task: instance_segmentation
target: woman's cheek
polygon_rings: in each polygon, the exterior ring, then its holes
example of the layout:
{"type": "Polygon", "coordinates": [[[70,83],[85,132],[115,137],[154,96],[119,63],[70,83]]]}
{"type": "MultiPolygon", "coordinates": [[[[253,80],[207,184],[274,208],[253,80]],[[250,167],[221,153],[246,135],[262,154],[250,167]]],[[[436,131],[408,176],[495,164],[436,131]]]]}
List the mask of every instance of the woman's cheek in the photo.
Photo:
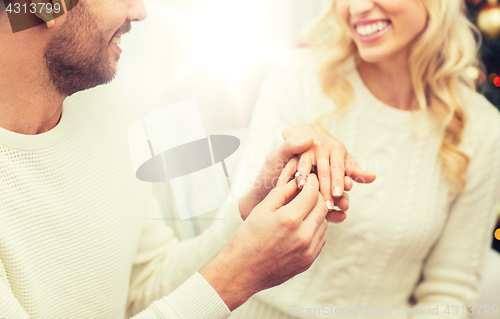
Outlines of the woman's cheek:
{"type": "Polygon", "coordinates": [[[348,6],[346,1],[344,1],[340,0],[342,1],[337,1],[336,6],[336,8],[335,8],[338,15],[343,22],[348,24],[350,23],[349,18],[349,6],[348,6]]]}

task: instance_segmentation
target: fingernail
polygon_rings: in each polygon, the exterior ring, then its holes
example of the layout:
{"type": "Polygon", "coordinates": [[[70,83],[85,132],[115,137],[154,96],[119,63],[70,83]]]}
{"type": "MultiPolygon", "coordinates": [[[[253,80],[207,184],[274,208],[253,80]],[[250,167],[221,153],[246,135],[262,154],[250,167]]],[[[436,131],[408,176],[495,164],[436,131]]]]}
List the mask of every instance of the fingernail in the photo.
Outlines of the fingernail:
{"type": "Polygon", "coordinates": [[[306,182],[303,178],[302,180],[299,181],[299,185],[298,185],[300,189],[302,189],[306,182]]]}
{"type": "Polygon", "coordinates": [[[333,203],[329,200],[328,200],[325,202],[328,209],[329,210],[333,210],[333,203]]]}
{"type": "Polygon", "coordinates": [[[341,196],[342,194],[342,189],[339,187],[335,187],[334,189],[333,196],[341,196]]]}

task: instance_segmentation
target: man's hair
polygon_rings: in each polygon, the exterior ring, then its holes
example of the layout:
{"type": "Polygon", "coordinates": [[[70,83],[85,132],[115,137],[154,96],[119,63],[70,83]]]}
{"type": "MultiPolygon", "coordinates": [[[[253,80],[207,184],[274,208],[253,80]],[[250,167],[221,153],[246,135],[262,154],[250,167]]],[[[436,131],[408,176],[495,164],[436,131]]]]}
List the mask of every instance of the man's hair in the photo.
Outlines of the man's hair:
{"type": "Polygon", "coordinates": [[[5,18],[6,12],[5,13],[6,9],[6,8],[3,0],[0,0],[0,22],[5,18]]]}
{"type": "Polygon", "coordinates": [[[0,0],[0,18],[2,18],[5,13],[6,8],[5,5],[4,0],[0,0]]]}

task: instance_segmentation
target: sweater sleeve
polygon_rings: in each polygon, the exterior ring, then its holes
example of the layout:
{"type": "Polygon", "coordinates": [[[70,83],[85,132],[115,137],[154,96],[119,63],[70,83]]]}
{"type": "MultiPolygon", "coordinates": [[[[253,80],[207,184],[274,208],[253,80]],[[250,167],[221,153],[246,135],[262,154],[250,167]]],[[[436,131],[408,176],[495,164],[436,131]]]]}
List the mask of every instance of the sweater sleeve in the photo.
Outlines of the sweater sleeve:
{"type": "Polygon", "coordinates": [[[298,72],[297,67],[292,58],[290,57],[275,66],[266,79],[262,87],[253,112],[246,145],[245,150],[250,179],[253,181],[258,173],[267,155],[278,145],[284,141],[281,132],[287,127],[303,124],[303,89],[298,72]]]}
{"type": "Polygon", "coordinates": [[[130,287],[127,306],[128,317],[137,314],[136,319],[165,318],[185,318],[216,319],[229,317],[230,313],[224,302],[198,272],[202,268],[223,248],[229,239],[243,222],[238,211],[237,200],[220,209],[213,224],[199,236],[189,240],[179,242],[170,228],[166,226],[162,218],[158,202],[152,195],[149,207],[149,218],[145,224],[131,273],[130,287]]]}
{"type": "Polygon", "coordinates": [[[14,295],[8,282],[5,270],[2,262],[0,259],[0,318],[30,319],[28,314],[19,302],[14,295]]]}
{"type": "MultiPolygon", "coordinates": [[[[500,197],[500,114],[490,105],[490,111],[479,121],[472,121],[471,125],[477,127],[471,145],[470,162],[466,176],[467,184],[464,190],[454,199],[442,234],[428,256],[423,269],[423,278],[416,288],[414,294],[417,303],[414,308],[421,308],[423,312],[409,317],[417,319],[465,319],[481,310],[481,305],[477,305],[481,272],[487,252],[490,248],[500,197]],[[430,314],[428,309],[435,309],[430,314]]],[[[494,305],[482,305],[484,314],[484,306],[492,307],[494,305]]]]}

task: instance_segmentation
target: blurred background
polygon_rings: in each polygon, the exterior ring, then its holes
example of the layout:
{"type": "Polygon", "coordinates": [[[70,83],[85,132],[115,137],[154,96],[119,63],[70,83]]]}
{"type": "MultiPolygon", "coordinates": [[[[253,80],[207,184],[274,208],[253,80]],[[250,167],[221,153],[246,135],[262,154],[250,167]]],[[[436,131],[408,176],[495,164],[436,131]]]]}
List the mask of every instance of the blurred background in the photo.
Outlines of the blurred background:
{"type": "MultiPolygon", "coordinates": [[[[133,116],[137,119],[163,106],[189,98],[196,98],[207,134],[226,134],[238,137],[244,146],[252,111],[261,86],[268,73],[276,62],[296,48],[300,40],[301,31],[317,18],[328,2],[321,0],[144,0],[149,16],[144,22],[132,24],[132,32],[122,37],[121,45],[123,52],[119,61],[117,78],[111,83],[129,102],[133,116]]],[[[186,239],[198,234],[212,223],[215,216],[214,212],[184,221],[179,220],[170,185],[163,183],[155,183],[154,190],[164,209],[166,222],[173,228],[180,239],[186,239]]],[[[201,191],[189,189],[190,194],[201,191]]]]}
{"type": "MultiPolygon", "coordinates": [[[[138,118],[162,106],[188,98],[196,97],[207,134],[227,134],[237,136],[245,146],[245,134],[261,84],[274,64],[281,58],[302,44],[302,34],[329,4],[329,0],[145,0],[149,16],[144,22],[133,24],[132,32],[122,37],[123,54],[119,62],[118,75],[112,85],[130,102],[132,114],[138,118]]],[[[468,75],[477,81],[479,88],[494,105],[500,108],[500,3],[496,0],[460,0],[466,2],[470,18],[480,29],[484,38],[480,52],[484,66],[469,69],[468,75]]],[[[155,184],[155,193],[165,207],[167,221],[182,240],[199,233],[213,221],[213,213],[183,222],[179,221],[172,203],[169,185],[155,184]]],[[[500,252],[500,240],[493,239],[493,246],[500,252]]]]}
{"type": "Polygon", "coordinates": [[[132,32],[122,37],[123,54],[119,62],[118,75],[114,83],[133,104],[132,111],[137,118],[161,106],[187,98],[193,97],[197,99],[207,132],[212,133],[231,130],[243,137],[260,87],[268,72],[279,58],[296,47],[300,31],[317,16],[326,2],[322,0],[145,0],[149,17],[143,22],[133,25],[132,32]]]}
{"type": "Polygon", "coordinates": [[[471,70],[469,75],[473,78],[477,80],[479,85],[487,98],[498,108],[500,108],[500,17],[500,4],[499,0],[466,0],[469,13],[469,19],[476,25],[477,25],[483,36],[483,41],[480,50],[480,56],[484,66],[482,70],[471,70]]]}

